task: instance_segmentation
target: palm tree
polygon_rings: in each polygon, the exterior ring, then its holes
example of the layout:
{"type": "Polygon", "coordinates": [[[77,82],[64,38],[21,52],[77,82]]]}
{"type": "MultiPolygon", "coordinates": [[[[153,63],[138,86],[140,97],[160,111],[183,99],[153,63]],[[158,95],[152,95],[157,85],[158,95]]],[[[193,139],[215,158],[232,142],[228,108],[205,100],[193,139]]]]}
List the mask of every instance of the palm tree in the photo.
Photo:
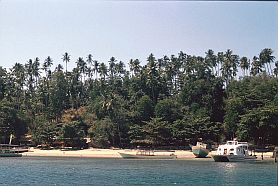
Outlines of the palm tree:
{"type": "Polygon", "coordinates": [[[223,52],[218,52],[217,57],[217,61],[218,71],[217,75],[219,76],[220,72],[220,68],[222,68],[222,65],[224,61],[224,56],[223,52]]]}
{"type": "Polygon", "coordinates": [[[87,67],[86,74],[89,78],[90,81],[92,78],[92,68],[91,67],[87,67]]]}
{"type": "Polygon", "coordinates": [[[178,57],[181,63],[182,72],[184,73],[185,71],[184,67],[187,61],[187,54],[181,51],[180,51],[178,55],[178,57]]]}
{"type": "Polygon", "coordinates": [[[210,49],[206,52],[205,62],[208,66],[212,68],[212,71],[215,76],[216,71],[217,61],[217,57],[218,56],[214,55],[214,51],[210,49]],[[215,67],[215,71],[214,69],[215,67]]]}
{"type": "MultiPolygon", "coordinates": [[[[173,70],[173,66],[168,56],[165,55],[163,58],[163,63],[165,64],[164,77],[166,82],[166,86],[170,95],[172,95],[174,90],[173,89],[173,83],[172,81],[174,72],[173,70]]],[[[183,68],[185,69],[185,64],[183,64],[183,68]]]]}
{"type": "Polygon", "coordinates": [[[39,69],[40,65],[39,61],[40,61],[38,57],[36,57],[33,63],[33,67],[32,65],[33,70],[33,74],[35,78],[35,82],[36,86],[38,85],[38,81],[40,76],[40,67],[39,69]]]}
{"type": "Polygon", "coordinates": [[[240,66],[243,71],[244,77],[246,74],[247,70],[248,70],[250,65],[250,61],[246,58],[248,57],[242,57],[240,60],[240,66]]]}
{"type": "Polygon", "coordinates": [[[27,81],[28,91],[30,91],[32,93],[34,89],[33,88],[34,79],[33,76],[34,72],[33,74],[33,63],[32,59],[29,59],[27,63],[26,65],[25,63],[26,74],[27,78],[26,76],[27,81]]]}
{"type": "Polygon", "coordinates": [[[64,63],[65,61],[66,64],[66,74],[67,72],[67,64],[70,60],[70,56],[66,51],[65,54],[64,54],[62,59],[64,63]]]}
{"type": "Polygon", "coordinates": [[[83,76],[83,81],[85,84],[85,77],[87,69],[87,65],[85,61],[84,61],[82,57],[79,57],[76,63],[77,63],[77,67],[83,75],[82,78],[83,76]]]}
{"type": "Polygon", "coordinates": [[[63,66],[61,64],[57,64],[59,65],[54,69],[59,72],[63,70],[63,66]]]}
{"type": "Polygon", "coordinates": [[[172,75],[174,83],[174,90],[175,92],[173,93],[177,93],[179,86],[178,88],[177,82],[180,72],[181,64],[182,64],[180,60],[178,59],[180,58],[178,58],[173,55],[171,55],[171,61],[172,71],[172,75]]]}
{"type": "Polygon", "coordinates": [[[43,70],[45,71],[47,79],[48,79],[51,73],[50,68],[53,64],[53,61],[49,55],[45,60],[43,64],[43,70]]]}
{"type": "Polygon", "coordinates": [[[92,73],[92,68],[91,68],[93,64],[94,61],[93,58],[92,54],[90,54],[87,56],[87,60],[86,61],[89,66],[88,68],[87,66],[87,73],[91,81],[92,73]]]}
{"type": "Polygon", "coordinates": [[[270,75],[272,75],[271,63],[274,62],[275,58],[272,54],[273,52],[273,50],[269,48],[266,48],[264,49],[260,52],[259,57],[260,63],[266,67],[267,67],[268,73],[270,75]]]}
{"type": "Polygon", "coordinates": [[[275,68],[273,70],[275,76],[278,77],[278,61],[276,61],[275,64],[275,68]]]}
{"type": "Polygon", "coordinates": [[[258,75],[261,71],[262,73],[262,64],[258,57],[256,56],[253,57],[253,58],[251,70],[251,74],[254,76],[258,75]]]}
{"type": "Polygon", "coordinates": [[[99,62],[96,60],[94,60],[93,63],[93,72],[95,73],[96,77],[97,80],[97,75],[99,71],[99,62]]]}
{"type": "Polygon", "coordinates": [[[132,59],[130,59],[129,63],[129,67],[132,77],[134,74],[134,60],[132,59]]]}
{"type": "Polygon", "coordinates": [[[135,59],[134,62],[134,67],[133,68],[135,77],[136,76],[138,76],[142,67],[141,68],[140,61],[137,59],[135,59]]]}
{"type": "Polygon", "coordinates": [[[226,86],[235,76],[236,78],[237,72],[237,67],[239,62],[238,55],[234,55],[232,54],[232,50],[228,49],[225,53],[224,55],[224,59],[223,64],[221,70],[222,68],[222,76],[226,82],[226,86]]]}
{"type": "Polygon", "coordinates": [[[24,83],[25,73],[25,69],[23,65],[19,63],[15,63],[15,64],[12,68],[12,75],[15,77],[15,81],[21,89],[23,89],[24,83]]]}
{"type": "Polygon", "coordinates": [[[16,96],[17,108],[19,111],[20,107],[21,100],[23,97],[23,90],[25,78],[25,69],[23,65],[19,63],[15,63],[11,70],[14,78],[15,89],[16,93],[15,91],[16,96]]]}
{"type": "Polygon", "coordinates": [[[111,57],[109,61],[109,66],[110,78],[113,80],[115,72],[115,68],[116,62],[117,60],[113,57],[111,57]]]}
{"type": "Polygon", "coordinates": [[[99,69],[100,75],[103,80],[105,80],[105,78],[107,75],[108,69],[107,71],[107,66],[103,63],[101,63],[99,69]]]}
{"type": "Polygon", "coordinates": [[[121,61],[115,65],[115,72],[120,75],[121,78],[121,74],[122,76],[125,72],[125,68],[124,70],[125,66],[124,63],[121,61]]]}
{"type": "Polygon", "coordinates": [[[87,60],[86,60],[88,65],[91,66],[92,66],[93,62],[93,58],[92,54],[90,54],[87,56],[87,60]]]}
{"type": "Polygon", "coordinates": [[[157,100],[157,90],[156,92],[158,81],[158,73],[156,60],[153,54],[151,53],[148,58],[147,61],[148,61],[146,70],[147,74],[147,82],[146,82],[149,88],[150,87],[151,89],[151,97],[154,102],[158,101],[157,100]]]}

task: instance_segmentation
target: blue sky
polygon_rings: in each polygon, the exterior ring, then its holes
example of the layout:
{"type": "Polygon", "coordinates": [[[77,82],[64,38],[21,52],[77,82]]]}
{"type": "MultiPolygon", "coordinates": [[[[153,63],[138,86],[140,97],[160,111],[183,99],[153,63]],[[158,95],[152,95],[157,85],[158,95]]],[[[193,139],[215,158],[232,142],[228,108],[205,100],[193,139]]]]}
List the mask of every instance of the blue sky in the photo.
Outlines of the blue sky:
{"type": "Polygon", "coordinates": [[[25,63],[28,59],[38,57],[43,61],[48,55],[54,59],[54,64],[62,63],[61,56],[67,51],[72,57],[69,68],[75,66],[76,59],[80,56],[85,58],[89,53],[101,62],[107,62],[112,55],[126,63],[132,58],[138,58],[144,63],[148,55],[152,52],[157,57],[174,54],[183,51],[188,54],[203,55],[209,48],[217,52],[230,49],[241,56],[254,57],[264,48],[270,47],[275,51],[274,55],[278,58],[278,2],[215,2],[173,1],[101,1],[79,0],[0,0],[0,66],[10,68],[16,62],[25,63]]]}

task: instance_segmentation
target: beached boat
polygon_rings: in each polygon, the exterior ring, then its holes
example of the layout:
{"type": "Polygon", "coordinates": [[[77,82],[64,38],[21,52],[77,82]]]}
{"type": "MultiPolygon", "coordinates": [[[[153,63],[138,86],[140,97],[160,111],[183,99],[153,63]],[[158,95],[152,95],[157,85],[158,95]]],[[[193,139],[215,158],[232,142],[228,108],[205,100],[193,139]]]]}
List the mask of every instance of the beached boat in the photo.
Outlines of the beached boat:
{"type": "Polygon", "coordinates": [[[219,146],[215,155],[212,156],[216,163],[217,162],[229,162],[248,161],[253,161],[257,159],[257,157],[255,156],[249,155],[248,147],[248,143],[246,142],[239,142],[235,140],[233,141],[227,141],[226,144],[222,145],[219,146]]]}
{"type": "Polygon", "coordinates": [[[206,144],[201,142],[197,142],[196,146],[192,146],[191,149],[192,147],[192,151],[195,156],[195,157],[200,158],[204,158],[208,155],[209,151],[207,148],[207,145],[206,144]]]}
{"type": "Polygon", "coordinates": [[[0,157],[21,157],[23,152],[28,152],[28,149],[26,148],[19,147],[18,145],[14,145],[10,144],[12,143],[13,136],[11,133],[10,137],[9,144],[0,144],[0,157]]]}
{"type": "Polygon", "coordinates": [[[167,154],[155,154],[154,151],[150,150],[138,150],[136,153],[136,154],[125,153],[119,152],[120,156],[125,159],[174,159],[178,157],[173,153],[167,154]]]}
{"type": "Polygon", "coordinates": [[[21,149],[17,148],[19,147],[15,145],[5,144],[0,144],[0,157],[20,157],[23,155],[19,153],[21,152],[21,149]]]}

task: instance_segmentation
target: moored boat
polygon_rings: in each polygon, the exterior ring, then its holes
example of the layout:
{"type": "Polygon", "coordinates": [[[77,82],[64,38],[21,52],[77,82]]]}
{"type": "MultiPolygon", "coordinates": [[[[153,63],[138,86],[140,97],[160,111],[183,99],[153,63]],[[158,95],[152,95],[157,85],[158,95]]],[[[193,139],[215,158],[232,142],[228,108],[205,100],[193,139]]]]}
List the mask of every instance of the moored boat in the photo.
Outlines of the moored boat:
{"type": "Polygon", "coordinates": [[[248,143],[246,142],[239,142],[235,140],[233,141],[227,141],[226,144],[222,145],[219,146],[215,155],[212,156],[215,162],[229,162],[248,161],[253,161],[257,159],[257,157],[255,156],[249,155],[248,147],[248,143]]]}
{"type": "Polygon", "coordinates": [[[23,155],[19,153],[21,152],[17,150],[17,146],[8,144],[0,144],[0,157],[20,157],[23,155]]]}
{"type": "Polygon", "coordinates": [[[13,145],[11,144],[13,137],[12,133],[10,136],[9,144],[0,144],[0,157],[22,157],[22,152],[26,152],[29,150],[27,149],[19,148],[19,146],[17,145],[13,145]]]}
{"type": "Polygon", "coordinates": [[[192,151],[195,156],[195,157],[200,158],[204,158],[208,155],[209,151],[206,147],[207,147],[207,145],[201,142],[197,142],[196,146],[192,146],[192,151]]]}
{"type": "Polygon", "coordinates": [[[175,153],[167,154],[155,154],[154,151],[148,150],[139,150],[135,153],[137,154],[125,153],[119,152],[120,156],[125,159],[173,159],[177,158],[177,155],[173,154],[175,153]]]}

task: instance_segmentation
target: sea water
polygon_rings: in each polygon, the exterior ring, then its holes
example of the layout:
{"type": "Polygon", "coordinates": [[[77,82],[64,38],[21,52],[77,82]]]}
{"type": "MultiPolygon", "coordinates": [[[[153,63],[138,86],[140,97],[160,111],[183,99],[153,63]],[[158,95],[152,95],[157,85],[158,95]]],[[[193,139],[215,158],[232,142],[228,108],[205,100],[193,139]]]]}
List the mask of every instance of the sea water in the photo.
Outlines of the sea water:
{"type": "Polygon", "coordinates": [[[163,185],[167,186],[172,185],[226,185],[254,185],[277,186],[277,163],[266,161],[262,161],[250,163],[244,162],[239,163],[215,162],[208,158],[204,160],[138,160],[116,159],[71,158],[37,157],[23,157],[19,158],[0,158],[0,185],[48,185],[91,185],[102,186],[109,185],[113,186],[120,185],[163,185]]]}

